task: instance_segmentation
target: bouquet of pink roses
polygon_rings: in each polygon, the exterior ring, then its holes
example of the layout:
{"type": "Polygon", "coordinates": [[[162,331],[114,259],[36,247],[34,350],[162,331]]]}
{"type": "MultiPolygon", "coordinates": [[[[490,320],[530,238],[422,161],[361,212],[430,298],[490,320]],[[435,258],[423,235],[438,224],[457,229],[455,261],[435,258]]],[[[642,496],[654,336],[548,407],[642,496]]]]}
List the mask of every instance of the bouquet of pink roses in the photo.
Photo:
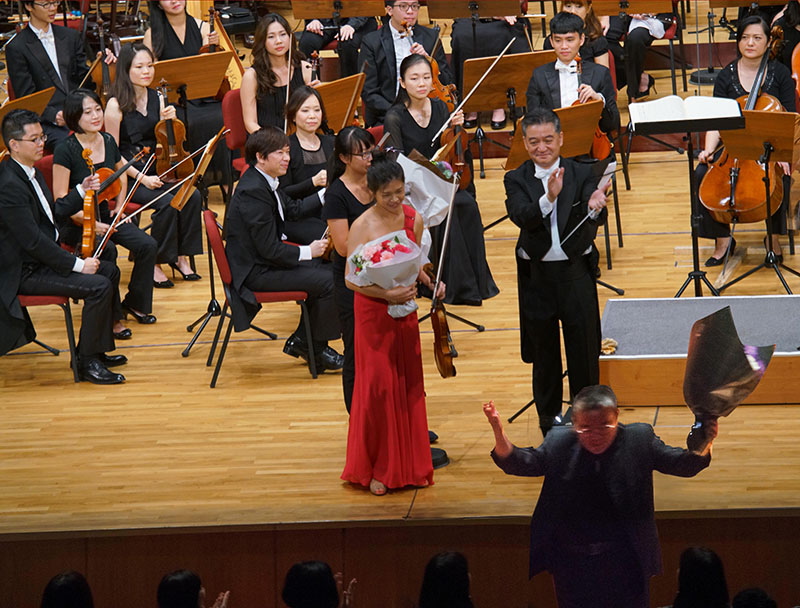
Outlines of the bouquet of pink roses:
{"type": "MultiPolygon", "coordinates": [[[[408,238],[404,230],[385,235],[359,246],[348,259],[348,269],[347,280],[358,286],[377,285],[385,290],[400,286],[411,286],[416,280],[420,269],[427,259],[415,242],[408,238]]],[[[417,310],[418,306],[414,300],[399,305],[389,305],[388,312],[393,318],[401,318],[417,310]]]]}

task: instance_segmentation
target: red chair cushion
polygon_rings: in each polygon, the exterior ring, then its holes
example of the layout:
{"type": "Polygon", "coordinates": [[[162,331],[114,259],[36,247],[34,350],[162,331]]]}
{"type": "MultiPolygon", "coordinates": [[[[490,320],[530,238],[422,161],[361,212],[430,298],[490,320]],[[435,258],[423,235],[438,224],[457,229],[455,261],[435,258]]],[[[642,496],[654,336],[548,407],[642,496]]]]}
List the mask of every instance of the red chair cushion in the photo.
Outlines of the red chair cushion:
{"type": "Polygon", "coordinates": [[[216,222],[216,218],[212,210],[205,210],[203,213],[203,218],[212,251],[221,279],[225,285],[230,285],[232,281],[232,277],[226,254],[219,229],[216,222]]]}
{"type": "Polygon", "coordinates": [[[35,168],[39,170],[43,175],[47,185],[51,192],[53,191],[52,181],[53,183],[53,165],[54,157],[51,153],[43,156],[40,160],[35,163],[35,168]]]}
{"type": "Polygon", "coordinates": [[[324,47],[323,46],[323,50],[334,50],[338,48],[338,42],[337,40],[333,40],[324,47]]]}
{"type": "Polygon", "coordinates": [[[68,298],[64,296],[38,295],[29,295],[19,294],[18,298],[21,306],[26,307],[52,305],[59,305],[59,306],[67,304],[68,298]]]}
{"type": "Polygon", "coordinates": [[[287,291],[283,292],[254,292],[256,299],[259,303],[268,303],[294,301],[305,301],[308,297],[308,293],[301,291],[287,291]]]}
{"type": "Polygon", "coordinates": [[[242,173],[247,170],[248,166],[247,161],[243,158],[236,158],[232,160],[232,164],[233,168],[241,174],[242,173]]]}

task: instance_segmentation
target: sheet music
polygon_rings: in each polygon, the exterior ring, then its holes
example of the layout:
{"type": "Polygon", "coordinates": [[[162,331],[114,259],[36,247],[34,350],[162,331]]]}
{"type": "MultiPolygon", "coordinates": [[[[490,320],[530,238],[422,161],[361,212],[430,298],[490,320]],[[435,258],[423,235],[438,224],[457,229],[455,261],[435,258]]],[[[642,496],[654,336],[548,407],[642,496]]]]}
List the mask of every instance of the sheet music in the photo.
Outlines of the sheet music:
{"type": "Polygon", "coordinates": [[[633,125],[643,123],[691,120],[702,120],[722,118],[734,118],[742,115],[740,106],[737,101],[732,99],[704,96],[694,96],[683,99],[675,95],[671,95],[656,100],[631,104],[628,108],[633,125]]]}

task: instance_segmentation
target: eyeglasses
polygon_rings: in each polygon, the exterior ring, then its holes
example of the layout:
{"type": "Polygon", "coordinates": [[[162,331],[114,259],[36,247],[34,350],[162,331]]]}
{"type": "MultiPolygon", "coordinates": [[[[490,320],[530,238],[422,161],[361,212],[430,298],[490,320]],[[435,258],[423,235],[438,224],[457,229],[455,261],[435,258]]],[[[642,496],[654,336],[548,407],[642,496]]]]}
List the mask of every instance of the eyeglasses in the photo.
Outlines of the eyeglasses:
{"type": "Polygon", "coordinates": [[[45,143],[48,139],[46,133],[36,137],[32,139],[16,138],[12,138],[18,141],[23,141],[36,144],[45,143]]]}
{"type": "Polygon", "coordinates": [[[374,149],[370,149],[360,153],[351,153],[350,156],[353,157],[359,157],[363,159],[364,160],[368,160],[372,158],[374,149]]]}
{"type": "Polygon", "coordinates": [[[418,11],[420,7],[420,3],[410,3],[400,2],[392,6],[402,12],[414,11],[418,11]]]}
{"type": "Polygon", "coordinates": [[[597,427],[574,427],[575,432],[581,435],[596,435],[608,433],[613,430],[617,428],[617,424],[607,424],[597,427]]]}
{"type": "Polygon", "coordinates": [[[60,5],[60,1],[51,1],[47,2],[33,2],[33,4],[40,7],[45,9],[56,8],[60,5]]]}

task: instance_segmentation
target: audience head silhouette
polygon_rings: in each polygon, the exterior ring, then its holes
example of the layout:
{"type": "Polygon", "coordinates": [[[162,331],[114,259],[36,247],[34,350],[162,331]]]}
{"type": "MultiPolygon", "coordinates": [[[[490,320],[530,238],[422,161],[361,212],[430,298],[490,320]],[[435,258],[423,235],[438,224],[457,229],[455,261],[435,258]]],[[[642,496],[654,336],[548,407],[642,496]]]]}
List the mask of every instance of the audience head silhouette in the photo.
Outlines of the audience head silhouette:
{"type": "Polygon", "coordinates": [[[175,571],[165,575],[159,584],[157,592],[157,602],[159,608],[199,608],[202,604],[201,597],[203,590],[200,577],[195,573],[186,569],[175,571]]]}
{"type": "Polygon", "coordinates": [[[427,564],[420,592],[419,603],[419,608],[472,608],[473,604],[470,595],[470,578],[467,560],[463,554],[456,552],[443,552],[434,556],[427,564]]]}
{"type": "Polygon", "coordinates": [[[335,579],[330,567],[327,563],[320,561],[305,561],[293,565],[287,573],[282,592],[282,599],[289,608],[336,608],[339,604],[339,595],[335,579]]]}
{"type": "Polygon", "coordinates": [[[92,594],[88,582],[81,573],[74,571],[67,571],[53,577],[46,586],[42,595],[41,608],[94,608],[92,594]]]}
{"type": "Polygon", "coordinates": [[[729,595],[722,561],[713,550],[703,547],[689,547],[681,553],[678,580],[678,593],[673,604],[673,608],[727,608],[729,604],[729,595]]]}
{"type": "Polygon", "coordinates": [[[757,588],[748,588],[737,593],[732,602],[732,608],[777,608],[777,604],[763,589],[757,588]]]}

